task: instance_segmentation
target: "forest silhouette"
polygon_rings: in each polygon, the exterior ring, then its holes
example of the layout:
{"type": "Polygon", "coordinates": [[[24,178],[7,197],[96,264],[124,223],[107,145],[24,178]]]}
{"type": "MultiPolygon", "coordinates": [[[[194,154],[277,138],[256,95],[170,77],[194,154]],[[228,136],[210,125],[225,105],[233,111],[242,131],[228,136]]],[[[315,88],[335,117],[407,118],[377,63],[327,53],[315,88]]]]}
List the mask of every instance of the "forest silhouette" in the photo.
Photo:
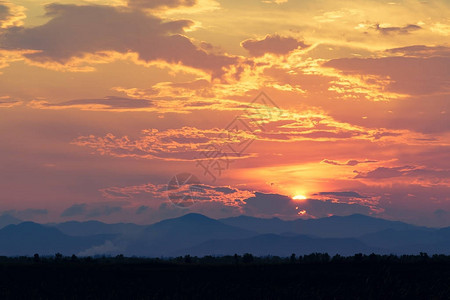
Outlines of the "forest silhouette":
{"type": "Polygon", "coordinates": [[[170,258],[142,258],[119,255],[112,257],[88,257],[66,256],[58,253],[53,256],[0,257],[0,299],[231,299],[429,299],[448,299],[450,292],[450,256],[421,253],[417,255],[372,255],[356,254],[352,256],[329,255],[325,253],[315,253],[297,256],[293,253],[290,257],[268,256],[260,257],[247,253],[243,255],[213,256],[196,257],[188,255],[170,258]]]}

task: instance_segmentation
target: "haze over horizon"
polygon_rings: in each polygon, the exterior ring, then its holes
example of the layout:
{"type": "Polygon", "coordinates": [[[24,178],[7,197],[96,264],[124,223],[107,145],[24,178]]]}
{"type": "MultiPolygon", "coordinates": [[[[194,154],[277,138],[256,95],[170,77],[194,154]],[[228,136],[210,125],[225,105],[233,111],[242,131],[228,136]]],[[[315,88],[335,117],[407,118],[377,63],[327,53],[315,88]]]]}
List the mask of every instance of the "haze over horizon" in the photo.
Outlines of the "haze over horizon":
{"type": "Polygon", "coordinates": [[[167,0],[149,1],[127,0],[81,1],[0,0],[0,215],[43,223],[95,220],[110,223],[124,222],[148,224],[194,212],[216,219],[242,215],[288,220],[359,214],[428,227],[449,227],[450,220],[450,2],[435,0],[362,1],[224,0],[167,0]]]}

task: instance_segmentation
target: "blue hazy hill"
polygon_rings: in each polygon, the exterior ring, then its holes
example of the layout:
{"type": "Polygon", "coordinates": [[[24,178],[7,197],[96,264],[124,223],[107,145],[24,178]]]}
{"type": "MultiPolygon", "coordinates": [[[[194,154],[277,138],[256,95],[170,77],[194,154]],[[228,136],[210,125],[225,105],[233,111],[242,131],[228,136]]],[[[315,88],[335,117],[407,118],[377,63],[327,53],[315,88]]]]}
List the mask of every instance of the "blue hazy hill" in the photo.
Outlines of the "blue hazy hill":
{"type": "Polygon", "coordinates": [[[244,216],[216,220],[200,214],[191,213],[180,217],[168,219],[147,226],[130,223],[107,224],[97,221],[78,222],[74,221],[43,225],[31,222],[24,222],[17,225],[8,225],[0,230],[0,255],[30,255],[37,253],[42,255],[55,253],[89,255],[113,255],[117,254],[158,257],[190,254],[195,255],[220,255],[249,252],[258,255],[274,255],[307,254],[313,252],[327,252],[331,254],[351,255],[357,253],[392,253],[399,254],[424,252],[446,254],[450,254],[450,227],[441,229],[421,227],[399,222],[370,217],[362,215],[336,216],[319,219],[285,221],[277,218],[266,219],[244,216]]]}

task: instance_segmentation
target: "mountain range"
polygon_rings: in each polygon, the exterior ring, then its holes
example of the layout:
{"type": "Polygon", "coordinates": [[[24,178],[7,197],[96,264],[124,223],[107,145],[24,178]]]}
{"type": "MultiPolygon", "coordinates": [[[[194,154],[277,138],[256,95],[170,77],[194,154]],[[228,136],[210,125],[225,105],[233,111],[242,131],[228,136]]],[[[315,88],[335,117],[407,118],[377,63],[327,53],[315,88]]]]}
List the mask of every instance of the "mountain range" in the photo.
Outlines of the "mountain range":
{"type": "Polygon", "coordinates": [[[334,216],[319,219],[297,220],[287,221],[276,218],[266,219],[247,216],[241,216],[216,220],[203,215],[191,213],[181,217],[165,220],[149,225],[139,225],[131,223],[108,224],[97,221],[53,223],[43,224],[24,222],[7,215],[0,216],[0,255],[8,256],[29,255],[36,253],[43,255],[52,255],[59,252],[65,255],[75,254],[80,256],[109,255],[123,254],[128,256],[163,257],[171,257],[189,254],[198,256],[211,255],[228,255],[250,253],[261,256],[268,255],[288,256],[293,253],[300,255],[316,252],[345,255],[352,255],[356,253],[399,254],[417,254],[422,251],[431,254],[450,254],[450,227],[441,229],[424,227],[362,215],[334,216]]]}

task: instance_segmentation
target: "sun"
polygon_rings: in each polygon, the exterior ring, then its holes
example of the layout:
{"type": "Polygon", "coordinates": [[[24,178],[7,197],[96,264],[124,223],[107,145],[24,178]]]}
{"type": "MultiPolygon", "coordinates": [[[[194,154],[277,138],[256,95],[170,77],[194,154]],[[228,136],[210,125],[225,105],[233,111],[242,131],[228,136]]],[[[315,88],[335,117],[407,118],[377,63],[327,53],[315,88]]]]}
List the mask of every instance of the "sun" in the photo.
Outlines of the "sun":
{"type": "Polygon", "coordinates": [[[307,198],[306,196],[302,195],[295,195],[295,196],[291,198],[294,200],[306,200],[307,198]]]}

